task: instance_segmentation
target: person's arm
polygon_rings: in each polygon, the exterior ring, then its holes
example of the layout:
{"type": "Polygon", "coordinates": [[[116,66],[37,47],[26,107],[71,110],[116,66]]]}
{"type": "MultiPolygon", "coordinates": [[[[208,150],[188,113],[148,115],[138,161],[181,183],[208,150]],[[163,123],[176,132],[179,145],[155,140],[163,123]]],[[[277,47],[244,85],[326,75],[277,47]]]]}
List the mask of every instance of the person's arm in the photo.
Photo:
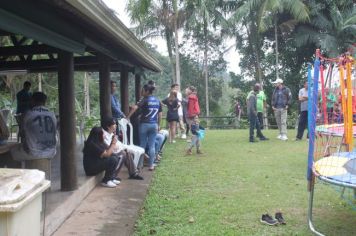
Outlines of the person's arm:
{"type": "Polygon", "coordinates": [[[138,105],[134,105],[134,107],[133,105],[129,113],[126,118],[129,120],[131,116],[135,113],[138,108],[138,105]]]}
{"type": "Polygon", "coordinates": [[[116,135],[115,137],[114,135],[110,145],[109,146],[101,155],[100,157],[103,158],[110,157],[113,153],[114,152],[117,141],[116,135]]]}

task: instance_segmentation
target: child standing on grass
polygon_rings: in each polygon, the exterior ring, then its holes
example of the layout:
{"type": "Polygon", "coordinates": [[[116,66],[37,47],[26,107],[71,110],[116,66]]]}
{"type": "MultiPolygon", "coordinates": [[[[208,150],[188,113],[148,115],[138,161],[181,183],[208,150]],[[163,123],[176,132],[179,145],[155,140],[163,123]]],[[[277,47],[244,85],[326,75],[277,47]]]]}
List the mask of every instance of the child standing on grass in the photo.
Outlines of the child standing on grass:
{"type": "Polygon", "coordinates": [[[191,128],[192,137],[191,138],[191,142],[189,145],[189,147],[186,153],[186,155],[191,155],[192,153],[192,149],[195,145],[196,146],[197,152],[197,154],[202,154],[201,150],[200,149],[200,143],[199,134],[199,130],[204,130],[204,129],[199,123],[199,119],[198,115],[195,115],[193,119],[193,121],[190,128],[191,128]]]}

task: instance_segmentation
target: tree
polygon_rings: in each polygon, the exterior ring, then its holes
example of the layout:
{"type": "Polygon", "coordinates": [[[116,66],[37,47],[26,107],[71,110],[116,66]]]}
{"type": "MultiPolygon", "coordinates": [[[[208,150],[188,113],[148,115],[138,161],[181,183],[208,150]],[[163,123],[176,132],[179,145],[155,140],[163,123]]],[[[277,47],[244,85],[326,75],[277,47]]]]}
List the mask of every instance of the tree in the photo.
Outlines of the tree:
{"type": "MultiPolygon", "coordinates": [[[[276,69],[276,75],[277,79],[279,76],[278,72],[279,68],[279,62],[278,39],[278,24],[279,26],[278,18],[279,20],[278,14],[288,12],[294,19],[282,22],[281,27],[289,26],[287,28],[292,29],[297,22],[303,22],[309,20],[309,16],[308,12],[307,7],[302,0],[247,0],[242,6],[238,8],[235,14],[235,19],[239,19],[246,14],[251,15],[251,11],[257,10],[256,22],[259,32],[263,32],[267,30],[270,25],[274,26],[275,45],[276,69]]],[[[249,18],[251,21],[251,17],[249,18]]]]}
{"type": "Polygon", "coordinates": [[[208,72],[208,58],[209,48],[208,46],[211,33],[209,32],[213,27],[215,30],[217,25],[225,19],[218,10],[218,6],[219,1],[215,0],[188,0],[186,6],[187,11],[191,11],[191,16],[187,19],[186,30],[194,32],[190,35],[198,39],[197,42],[202,41],[203,45],[204,56],[203,61],[203,72],[205,83],[205,92],[206,112],[206,116],[210,116],[209,105],[209,95],[208,72]]]}
{"type": "Polygon", "coordinates": [[[184,11],[180,8],[177,0],[129,0],[127,10],[131,18],[132,22],[137,24],[135,30],[136,34],[142,36],[143,39],[154,37],[165,37],[167,47],[172,69],[177,73],[173,73],[172,82],[180,83],[179,46],[178,48],[178,31],[183,25],[186,16],[184,11]],[[175,59],[173,55],[173,47],[175,50],[175,59]]]}
{"type": "Polygon", "coordinates": [[[335,3],[330,6],[324,6],[316,2],[312,2],[311,5],[312,9],[316,9],[312,13],[312,18],[309,24],[305,24],[298,27],[295,41],[297,46],[301,47],[309,43],[321,48],[329,57],[335,57],[346,51],[349,48],[355,43],[356,35],[356,4],[349,5],[343,9],[335,3]]]}

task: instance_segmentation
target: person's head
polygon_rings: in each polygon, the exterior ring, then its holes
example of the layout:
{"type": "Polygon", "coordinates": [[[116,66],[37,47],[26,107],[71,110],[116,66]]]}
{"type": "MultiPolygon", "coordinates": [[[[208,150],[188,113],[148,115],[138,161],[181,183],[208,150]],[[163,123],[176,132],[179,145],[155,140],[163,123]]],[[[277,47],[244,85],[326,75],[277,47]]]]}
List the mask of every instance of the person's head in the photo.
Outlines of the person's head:
{"type": "Polygon", "coordinates": [[[281,88],[283,85],[283,80],[279,78],[276,79],[276,80],[272,82],[276,87],[281,88]]]}
{"type": "Polygon", "coordinates": [[[197,93],[197,89],[193,86],[189,86],[189,91],[190,89],[191,93],[196,94],[197,93]]]}
{"type": "Polygon", "coordinates": [[[103,120],[103,126],[104,130],[105,130],[110,133],[116,133],[116,129],[117,127],[116,123],[116,119],[112,117],[108,117],[103,120]]]}
{"type": "Polygon", "coordinates": [[[177,91],[175,90],[171,90],[169,95],[169,99],[172,100],[177,98],[177,91]]]}
{"type": "Polygon", "coordinates": [[[112,80],[110,81],[111,85],[111,94],[114,94],[116,90],[117,85],[115,81],[112,80]]]}
{"type": "Polygon", "coordinates": [[[87,142],[92,142],[96,144],[100,144],[104,142],[104,136],[103,129],[100,127],[93,127],[91,130],[87,140],[87,142]]]}
{"type": "Polygon", "coordinates": [[[308,89],[308,82],[306,80],[304,83],[304,88],[307,89],[308,89]]]}
{"type": "Polygon", "coordinates": [[[171,85],[171,90],[174,90],[178,92],[180,88],[179,84],[175,83],[171,85]]]}
{"type": "Polygon", "coordinates": [[[155,90],[155,86],[151,84],[146,84],[142,87],[141,94],[142,96],[146,97],[152,95],[154,90],[155,90]]]}
{"type": "Polygon", "coordinates": [[[260,84],[258,83],[256,83],[253,88],[253,90],[256,94],[257,93],[260,91],[260,84]]]}
{"type": "Polygon", "coordinates": [[[44,106],[46,104],[47,96],[42,92],[36,92],[32,94],[32,105],[35,106],[44,106]]]}
{"type": "Polygon", "coordinates": [[[31,82],[27,81],[25,81],[23,85],[23,89],[26,89],[24,90],[29,91],[31,87],[31,82]]]}
{"type": "Polygon", "coordinates": [[[195,115],[193,119],[195,123],[199,123],[199,116],[197,115],[195,115]]]}
{"type": "Polygon", "coordinates": [[[154,81],[152,80],[150,80],[146,83],[154,87],[156,87],[156,85],[154,81]]]}

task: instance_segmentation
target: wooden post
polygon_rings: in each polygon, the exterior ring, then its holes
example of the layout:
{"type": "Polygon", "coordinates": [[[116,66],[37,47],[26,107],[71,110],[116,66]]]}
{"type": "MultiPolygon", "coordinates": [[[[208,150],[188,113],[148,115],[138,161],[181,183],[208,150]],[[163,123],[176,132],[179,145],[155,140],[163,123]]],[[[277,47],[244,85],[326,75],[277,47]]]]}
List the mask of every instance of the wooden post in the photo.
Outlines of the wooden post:
{"type": "Polygon", "coordinates": [[[111,103],[111,94],[110,73],[110,69],[111,71],[109,60],[107,57],[103,56],[99,58],[100,63],[99,74],[99,84],[100,104],[100,113],[101,121],[102,123],[105,117],[110,117],[112,116],[111,103]]]}
{"type": "MultiPolygon", "coordinates": [[[[135,145],[139,145],[140,144],[139,139],[139,123],[137,111],[131,118],[131,122],[133,126],[133,141],[135,145]]],[[[135,74],[135,96],[136,104],[141,98],[141,78],[139,74],[135,74]]]]}
{"type": "Polygon", "coordinates": [[[129,96],[128,71],[127,67],[123,66],[121,71],[120,82],[120,88],[121,102],[122,110],[126,116],[129,112],[129,96]]]}
{"type": "Polygon", "coordinates": [[[76,138],[75,99],[74,74],[74,66],[73,53],[62,51],[58,53],[59,64],[58,67],[58,83],[59,105],[60,136],[61,164],[61,191],[71,191],[77,189],[77,173],[75,153],[76,143],[76,138]]]}
{"type": "Polygon", "coordinates": [[[139,74],[135,74],[135,101],[138,102],[140,100],[141,96],[141,78],[139,74]]]}

